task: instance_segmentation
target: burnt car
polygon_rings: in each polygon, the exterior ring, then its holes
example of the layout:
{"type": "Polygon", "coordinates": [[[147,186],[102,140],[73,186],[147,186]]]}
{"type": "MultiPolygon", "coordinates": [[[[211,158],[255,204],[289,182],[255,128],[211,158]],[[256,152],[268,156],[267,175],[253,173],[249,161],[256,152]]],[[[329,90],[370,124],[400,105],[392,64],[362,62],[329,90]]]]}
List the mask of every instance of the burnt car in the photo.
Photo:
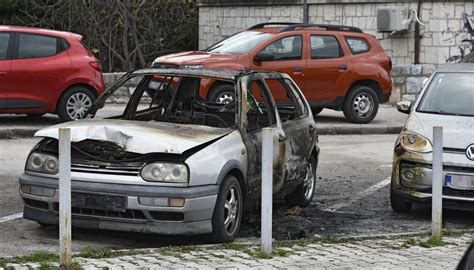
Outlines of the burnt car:
{"type": "Polygon", "coordinates": [[[211,233],[214,241],[232,241],[238,232],[241,222],[243,205],[261,198],[261,134],[264,127],[272,128],[274,137],[273,182],[274,198],[285,199],[288,204],[304,207],[310,204],[314,193],[319,150],[314,120],[308,102],[289,75],[274,72],[197,70],[187,69],[158,69],[150,68],[127,73],[101,96],[90,111],[90,118],[45,128],[37,132],[36,136],[44,137],[32,150],[28,157],[24,173],[20,177],[20,193],[24,203],[24,218],[45,225],[58,223],[58,128],[69,127],[71,131],[72,225],[78,227],[169,234],[200,234],[211,233]],[[208,82],[217,80],[234,85],[236,99],[225,104],[208,102],[203,90],[208,82]],[[108,102],[124,91],[131,94],[123,106],[108,102]],[[275,103],[273,96],[277,93],[287,96],[285,103],[275,103]],[[101,113],[108,118],[97,119],[101,113]]]}
{"type": "Polygon", "coordinates": [[[452,64],[439,67],[427,82],[417,100],[413,105],[408,100],[397,103],[398,110],[409,115],[408,119],[395,144],[392,172],[390,197],[392,209],[398,212],[410,212],[414,203],[427,204],[431,203],[432,189],[432,158],[433,126],[443,126],[443,207],[469,210],[474,211],[474,64],[452,64]]]}

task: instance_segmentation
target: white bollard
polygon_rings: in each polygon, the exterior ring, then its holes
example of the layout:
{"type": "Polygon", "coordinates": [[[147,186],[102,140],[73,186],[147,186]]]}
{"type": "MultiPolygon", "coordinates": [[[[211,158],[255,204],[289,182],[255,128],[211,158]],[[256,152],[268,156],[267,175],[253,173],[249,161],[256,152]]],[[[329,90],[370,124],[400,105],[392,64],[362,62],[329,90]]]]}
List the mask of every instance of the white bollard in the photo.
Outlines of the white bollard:
{"type": "Polygon", "coordinates": [[[60,252],[60,265],[67,266],[71,265],[72,242],[71,229],[71,142],[71,134],[69,128],[59,128],[59,230],[60,252]]]}
{"type": "Polygon", "coordinates": [[[439,238],[437,239],[442,239],[442,191],[444,183],[443,174],[442,176],[443,158],[442,156],[443,152],[443,127],[434,126],[433,129],[433,145],[432,174],[432,236],[439,238]]]}
{"type": "Polygon", "coordinates": [[[273,178],[273,128],[262,128],[262,170],[261,203],[261,249],[265,254],[270,255],[272,252],[272,202],[273,184],[272,186],[273,178]]]}

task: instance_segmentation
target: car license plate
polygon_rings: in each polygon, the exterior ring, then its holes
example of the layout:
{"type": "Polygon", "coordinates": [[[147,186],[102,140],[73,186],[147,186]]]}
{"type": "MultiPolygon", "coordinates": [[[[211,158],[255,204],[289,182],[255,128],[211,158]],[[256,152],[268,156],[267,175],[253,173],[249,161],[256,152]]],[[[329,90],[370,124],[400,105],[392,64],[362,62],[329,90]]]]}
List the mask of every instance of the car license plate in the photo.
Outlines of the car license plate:
{"type": "Polygon", "coordinates": [[[469,189],[474,189],[474,176],[470,175],[451,174],[447,174],[445,177],[445,181],[447,186],[450,186],[454,188],[469,189]]]}
{"type": "Polygon", "coordinates": [[[124,211],[126,207],[126,197],[124,196],[110,195],[96,194],[82,193],[72,192],[71,197],[71,203],[72,207],[76,207],[94,209],[114,211],[124,211]]]}

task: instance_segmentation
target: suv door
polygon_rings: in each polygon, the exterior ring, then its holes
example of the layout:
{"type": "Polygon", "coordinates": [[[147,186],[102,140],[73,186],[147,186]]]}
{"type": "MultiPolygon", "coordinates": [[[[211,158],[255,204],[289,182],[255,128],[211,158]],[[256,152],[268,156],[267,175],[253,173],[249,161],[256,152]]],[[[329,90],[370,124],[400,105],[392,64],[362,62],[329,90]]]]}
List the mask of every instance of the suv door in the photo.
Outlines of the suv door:
{"type": "Polygon", "coordinates": [[[351,59],[349,55],[344,53],[337,35],[329,34],[309,34],[309,56],[307,63],[307,67],[305,79],[305,87],[301,87],[307,99],[313,101],[333,101],[339,96],[345,96],[345,91],[344,86],[347,79],[346,73],[350,70],[351,64],[351,59]]]}
{"type": "Polygon", "coordinates": [[[272,95],[284,96],[286,100],[277,103],[278,113],[281,123],[283,131],[286,136],[286,153],[284,161],[285,183],[283,186],[283,194],[285,190],[293,190],[293,187],[301,183],[301,181],[306,175],[308,163],[308,157],[314,146],[315,140],[315,126],[313,118],[310,115],[310,111],[302,96],[292,81],[288,78],[274,77],[265,77],[265,82],[272,95]]]}
{"type": "Polygon", "coordinates": [[[256,74],[252,74],[241,78],[240,83],[241,90],[241,106],[240,125],[242,137],[247,150],[248,163],[247,178],[248,179],[247,188],[249,195],[249,199],[254,199],[260,196],[261,179],[262,129],[268,127],[272,128],[273,132],[273,176],[273,193],[279,192],[284,180],[285,173],[284,168],[284,161],[286,156],[285,137],[279,118],[275,110],[275,104],[263,80],[256,74]]]}
{"type": "Polygon", "coordinates": [[[12,41],[12,37],[11,33],[7,32],[0,32],[0,109],[4,108],[6,101],[7,97],[8,89],[10,85],[8,77],[11,69],[11,55],[12,41]]]}
{"type": "MultiPolygon", "coordinates": [[[[268,70],[281,72],[289,74],[297,83],[300,87],[304,88],[305,81],[304,81],[306,65],[306,58],[304,54],[305,52],[304,47],[303,36],[298,34],[299,35],[294,35],[286,36],[272,42],[261,50],[258,50],[256,54],[252,56],[251,69],[268,70]],[[273,58],[261,61],[257,61],[254,57],[261,53],[266,53],[273,56],[273,58]]],[[[285,98],[278,96],[272,96],[277,102],[285,98]]]]}
{"type": "Polygon", "coordinates": [[[52,103],[56,104],[56,99],[59,91],[64,90],[60,88],[72,72],[72,64],[65,50],[66,49],[62,39],[51,36],[26,33],[16,33],[14,51],[9,79],[15,83],[8,93],[8,99],[6,103],[6,108],[34,108],[45,107],[52,103]]]}

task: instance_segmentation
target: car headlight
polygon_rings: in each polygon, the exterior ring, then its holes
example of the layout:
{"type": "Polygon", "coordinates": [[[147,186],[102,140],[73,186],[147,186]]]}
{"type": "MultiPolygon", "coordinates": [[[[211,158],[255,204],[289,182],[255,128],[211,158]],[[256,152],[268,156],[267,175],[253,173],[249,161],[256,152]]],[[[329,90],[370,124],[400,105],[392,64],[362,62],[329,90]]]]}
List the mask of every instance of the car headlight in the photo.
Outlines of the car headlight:
{"type": "Polygon", "coordinates": [[[197,65],[185,65],[181,66],[182,68],[189,69],[203,69],[204,66],[200,64],[195,64],[197,65]]]}
{"type": "Polygon", "coordinates": [[[26,170],[31,171],[44,173],[51,174],[57,174],[59,165],[58,164],[58,158],[54,156],[40,153],[31,153],[29,157],[28,158],[26,166],[26,170]]]}
{"type": "Polygon", "coordinates": [[[432,145],[430,141],[426,138],[412,131],[407,130],[403,130],[400,136],[400,144],[405,150],[410,151],[422,153],[427,153],[432,152],[432,145]]]}
{"type": "Polygon", "coordinates": [[[182,183],[186,183],[188,180],[188,170],[186,166],[182,164],[162,163],[152,163],[143,167],[141,171],[141,175],[144,180],[148,181],[159,182],[182,183]]]}

